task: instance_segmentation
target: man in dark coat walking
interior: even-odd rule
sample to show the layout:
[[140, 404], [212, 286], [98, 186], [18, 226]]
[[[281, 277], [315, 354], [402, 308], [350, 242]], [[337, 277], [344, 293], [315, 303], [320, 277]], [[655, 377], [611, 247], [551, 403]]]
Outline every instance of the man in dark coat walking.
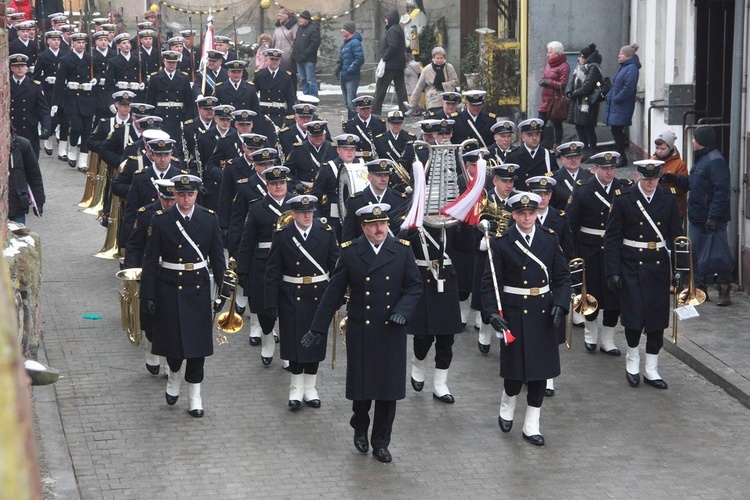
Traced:
[[525, 181], [531, 177], [543, 175], [558, 170], [558, 165], [551, 156], [548, 150], [540, 146], [541, 138], [541, 132], [545, 123], [537, 117], [523, 121], [517, 125], [521, 133], [521, 144], [519, 148], [508, 154], [506, 163], [514, 163], [519, 165], [520, 169], [516, 171], [515, 189], [520, 190], [525, 190], [526, 186]]
[[367, 435], [370, 424], [369, 410], [375, 399], [375, 410], [371, 436], [374, 456], [381, 462], [390, 462], [393, 458], [388, 450], [396, 407], [396, 401], [405, 397], [406, 350], [406, 325], [416, 308], [422, 292], [422, 281], [408, 242], [388, 236], [388, 204], [372, 204], [359, 209], [355, 215], [361, 218], [363, 235], [356, 239], [342, 244], [339, 260], [328, 288], [322, 298], [308, 335], [314, 338], [322, 337], [328, 330], [334, 313], [338, 310], [349, 286], [350, 296], [348, 307], [346, 398], [352, 400], [353, 415], [349, 423], [354, 429], [354, 446], [360, 453], [367, 453], [369, 446]]
[[291, 376], [288, 405], [292, 411], [300, 410], [302, 400], [308, 407], [319, 408], [321, 404], [316, 388], [318, 364], [326, 358], [327, 335], [303, 342], [304, 336], [309, 330], [319, 302], [328, 285], [330, 277], [338, 259], [338, 245], [332, 228], [312, 218], [317, 200], [315, 196], [301, 195], [287, 200], [292, 212], [292, 221], [285, 227], [274, 234], [266, 266], [265, 281], [265, 306], [272, 316], [278, 316], [281, 358], [289, 361]]
[[12, 134], [10, 144], [8, 183], [8, 219], [15, 222], [26, 224], [26, 217], [31, 207], [37, 216], [41, 217], [45, 200], [43, 181], [37, 158], [29, 141], [22, 137]]
[[[208, 268], [212, 271], [215, 281], [220, 283], [226, 267], [216, 213], [195, 204], [200, 178], [185, 174], [172, 177], [177, 203], [169, 211], [156, 210], [148, 231], [150, 236], [144, 257], [140, 293], [142, 304], [154, 317], [153, 353], [166, 357], [170, 368], [165, 395], [168, 406], [173, 406], [178, 400], [181, 382], [180, 372], [183, 360], [187, 360], [184, 380], [188, 383], [189, 414], [197, 419], [204, 416], [201, 394], [201, 383], [204, 377], [205, 358], [213, 354], [213, 336], [211, 284]], [[214, 311], [223, 303], [214, 303]]]
[[293, 57], [296, 62], [300, 84], [300, 90], [307, 95], [318, 96], [318, 91], [315, 66], [316, 68], [318, 49], [321, 43], [320, 28], [317, 22], [313, 20], [309, 11], [305, 10], [298, 16], [298, 27], [295, 38], [293, 48]]
[[[516, 339], [508, 344], [501, 344], [500, 363], [500, 376], [505, 379], [498, 422], [503, 433], [511, 432], [517, 396], [527, 381], [527, 407], [522, 437], [534, 445], [544, 445], [544, 439], [539, 430], [540, 412], [547, 380], [561, 374], [556, 327], [563, 323], [570, 300], [570, 276], [567, 263], [553, 231], [536, 224], [537, 210], [540, 199], [537, 194], [520, 192], [509, 199], [515, 225], [490, 242], [489, 253], [495, 268], [488, 265], [482, 280], [482, 295], [483, 315], [498, 332], [512, 332]], [[496, 294], [500, 295], [504, 317], [499, 314]]]
[[635, 162], [637, 186], [624, 195], [615, 197], [604, 237], [605, 270], [608, 287], [620, 297], [621, 322], [624, 327], [628, 346], [626, 357], [626, 379], [633, 388], [640, 383], [640, 356], [638, 348], [640, 338], [644, 329], [647, 337], [644, 382], [658, 389], [667, 389], [667, 385], [658, 373], [658, 354], [663, 344], [663, 333], [669, 323], [670, 307], [670, 286], [672, 269], [669, 251], [676, 237], [683, 235], [682, 224], [676, 197], [665, 189], [658, 187], [663, 162], [658, 160], [641, 160]]
[[405, 35], [400, 25], [398, 12], [394, 9], [387, 12], [384, 16], [386, 31], [381, 43], [381, 59], [385, 65], [385, 70], [383, 74], [376, 82], [376, 89], [375, 100], [372, 113], [378, 116], [382, 114], [382, 107], [388, 87], [393, 83], [397, 96], [398, 105], [401, 112], [406, 112], [408, 108], [408, 97], [404, 77], [404, 69], [406, 65], [405, 50]]

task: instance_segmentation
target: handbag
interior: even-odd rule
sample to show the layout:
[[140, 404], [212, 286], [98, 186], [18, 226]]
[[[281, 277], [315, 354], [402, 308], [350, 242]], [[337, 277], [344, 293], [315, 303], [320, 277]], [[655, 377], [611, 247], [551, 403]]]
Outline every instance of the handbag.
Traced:
[[569, 101], [560, 95], [556, 95], [550, 102], [547, 115], [549, 120], [554, 121], [562, 121], [567, 120], [568, 116], [569, 108]]
[[697, 267], [697, 272], [703, 275], [710, 275], [718, 273], [730, 273], [733, 268], [733, 261], [728, 242], [726, 231], [710, 231], [705, 235], [703, 247], [700, 252], [696, 263]]

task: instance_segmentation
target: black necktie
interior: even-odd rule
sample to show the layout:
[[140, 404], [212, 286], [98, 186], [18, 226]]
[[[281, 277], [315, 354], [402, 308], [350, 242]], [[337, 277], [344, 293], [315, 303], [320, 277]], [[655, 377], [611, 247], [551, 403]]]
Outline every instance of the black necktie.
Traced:
[[535, 156], [536, 150], [531, 150], [530, 153], [531, 158], [532, 156], [532, 160]]
[[530, 246], [531, 242], [531, 237], [528, 233], [526, 236], [525, 234], [525, 238], [528, 246]]
[[185, 222], [190, 222], [190, 218], [189, 216], [185, 216]]

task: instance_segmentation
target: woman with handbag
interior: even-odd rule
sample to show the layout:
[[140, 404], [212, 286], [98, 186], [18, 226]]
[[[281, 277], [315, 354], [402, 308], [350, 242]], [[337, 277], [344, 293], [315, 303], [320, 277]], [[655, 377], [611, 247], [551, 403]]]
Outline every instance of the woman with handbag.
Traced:
[[555, 41], [547, 43], [547, 61], [542, 78], [539, 82], [542, 92], [541, 100], [538, 109], [538, 117], [544, 121], [543, 128], [548, 121], [552, 121], [554, 133], [553, 150], [562, 142], [563, 130], [563, 123], [568, 117], [568, 103], [564, 97], [564, 91], [568, 84], [570, 70], [562, 43]]
[[452, 64], [446, 62], [446, 52], [442, 47], [437, 46], [432, 49], [432, 62], [421, 70], [418, 81], [412, 91], [409, 103], [411, 109], [417, 109], [422, 92], [425, 94], [425, 104], [428, 111], [436, 112], [441, 110], [443, 101], [442, 96], [443, 92], [452, 91], [458, 86], [459, 82], [457, 73]]
[[575, 125], [579, 141], [584, 144], [584, 162], [591, 155], [596, 154], [597, 140], [596, 129], [601, 95], [598, 84], [603, 79], [600, 65], [603, 59], [593, 43], [581, 50], [578, 59], [578, 64], [568, 85], [566, 96], [570, 102], [568, 117], [568, 123]]

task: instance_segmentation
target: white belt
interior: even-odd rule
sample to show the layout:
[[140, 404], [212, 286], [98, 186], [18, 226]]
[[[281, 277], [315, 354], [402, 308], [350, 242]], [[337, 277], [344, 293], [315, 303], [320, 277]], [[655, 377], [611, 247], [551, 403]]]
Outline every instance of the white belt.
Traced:
[[[428, 260], [418, 259], [416, 259], [416, 262], [417, 266], [424, 267], [432, 267], [433, 264], [437, 265], [438, 261], [437, 259], [432, 261]], [[452, 265], [452, 262], [450, 258], [444, 258], [443, 261], [443, 266]]]
[[339, 218], [339, 209], [337, 204], [335, 203], [331, 203], [330, 206], [330, 217], [333, 218]]
[[191, 263], [183, 264], [166, 262], [162, 261], [160, 264], [163, 268], [172, 270], [181, 271], [189, 271], [201, 269], [207, 267], [207, 262], [203, 261], [198, 263]]
[[593, 235], [600, 236], [604, 236], [605, 232], [605, 230], [601, 229], [596, 229], [585, 227], [580, 227], [580, 232]]
[[641, 242], [623, 238], [623, 244], [632, 248], [649, 249], [654, 250], [664, 248], [666, 247], [666, 243], [661, 241], [655, 242]]
[[536, 296], [544, 294], [550, 291], [549, 284], [539, 288], [521, 288], [509, 286], [503, 286], [503, 292], [516, 295], [527, 295]]
[[262, 249], [266, 249], [271, 248], [271, 242], [259, 242], [257, 248]]
[[117, 82], [116, 85], [117, 88], [125, 90], [130, 89], [130, 83], [125, 81], [119, 81], [121, 82]]
[[158, 101], [157, 106], [162, 107], [173, 108], [181, 108], [183, 107], [183, 103], [177, 102], [159, 102]]
[[73, 82], [67, 82], [67, 88], [71, 90], [91, 90], [91, 88], [88, 88], [84, 87], [84, 85], [88, 87], [92, 86], [88, 83], [88, 82], [84, 84], [83, 83]]
[[287, 106], [286, 103], [261, 101], [260, 104], [262, 106], [274, 108], [284, 108], [284, 110]]
[[282, 281], [289, 283], [296, 284], [310, 284], [317, 283], [329, 280], [329, 273], [326, 272], [325, 274], [317, 276], [291, 277], [293, 276], [283, 275]]
[[45, 78], [46, 83], [53, 84], [55, 83], [56, 79], [56, 77], [54, 76], [49, 76]]

